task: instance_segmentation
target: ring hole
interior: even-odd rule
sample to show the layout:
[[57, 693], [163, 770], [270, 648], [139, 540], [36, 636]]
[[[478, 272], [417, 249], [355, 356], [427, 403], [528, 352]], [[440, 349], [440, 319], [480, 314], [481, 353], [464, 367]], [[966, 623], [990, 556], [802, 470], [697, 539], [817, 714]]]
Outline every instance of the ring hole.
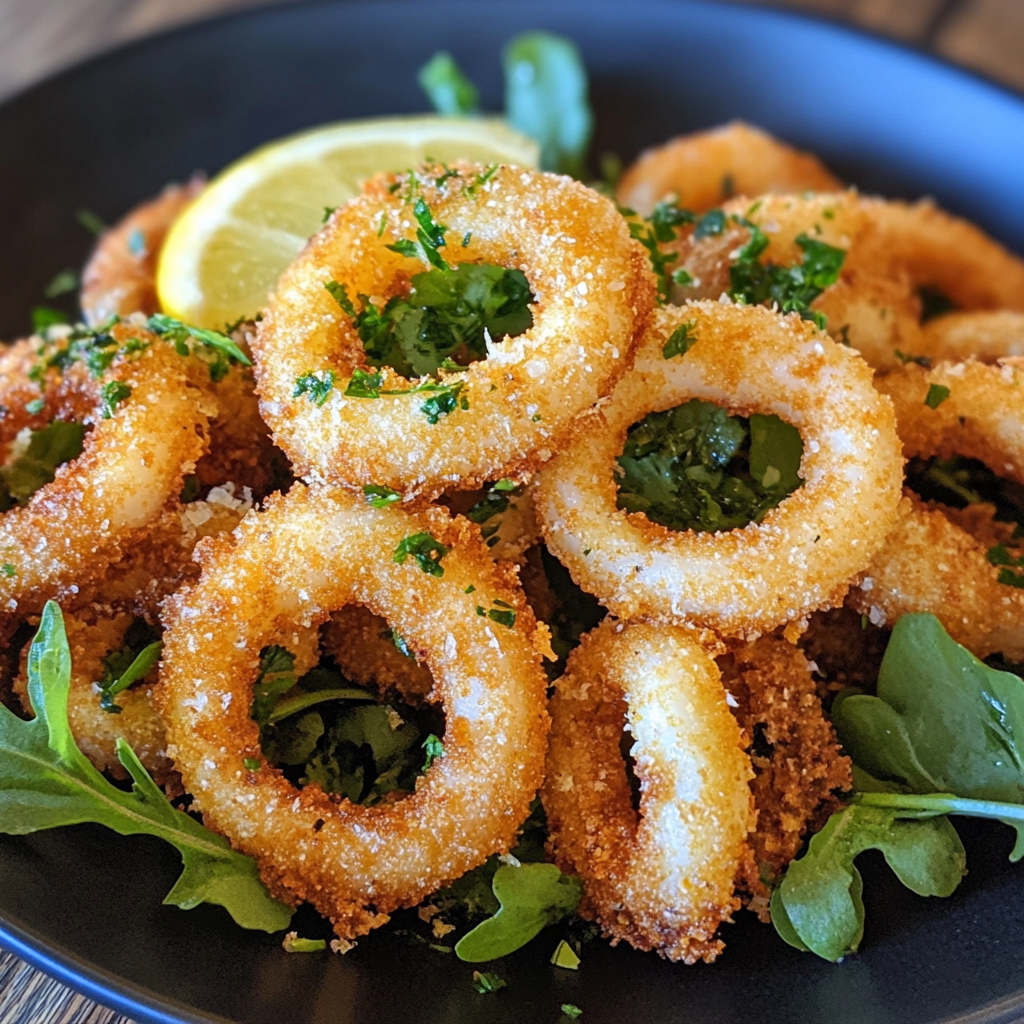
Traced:
[[630, 794], [631, 806], [636, 813], [640, 814], [641, 798], [641, 784], [640, 779], [636, 772], [636, 761], [631, 751], [635, 743], [634, 736], [626, 725], [623, 729], [620, 740], [620, 750], [623, 761]]
[[618, 487], [617, 508], [629, 512], [642, 512], [652, 521], [673, 530], [728, 531], [759, 521], [803, 483], [798, 473], [804, 445], [796, 428], [773, 415], [735, 416], [711, 402], [693, 399], [669, 409], [649, 414], [628, 428], [624, 446], [615, 466]]
[[317, 645], [300, 635], [294, 651], [281, 647], [266, 648], [261, 654], [261, 670], [254, 687], [252, 717], [259, 723], [263, 754], [296, 786], [318, 784], [326, 793], [368, 806], [398, 801], [414, 791], [417, 780], [444, 751], [445, 718], [441, 707], [427, 702], [434, 682], [428, 669], [416, 660], [416, 655], [385, 621], [362, 606], [349, 606], [336, 613], [321, 629]]

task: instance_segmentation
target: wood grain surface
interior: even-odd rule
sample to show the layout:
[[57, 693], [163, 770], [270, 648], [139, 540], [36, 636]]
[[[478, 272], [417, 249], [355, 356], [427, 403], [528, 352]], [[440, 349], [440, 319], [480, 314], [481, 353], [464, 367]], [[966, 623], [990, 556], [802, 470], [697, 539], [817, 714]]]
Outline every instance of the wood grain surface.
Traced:
[[[132, 39], [227, 11], [265, 6], [269, 0], [0, 0], [0, 100], [54, 72]], [[1024, 0], [787, 0], [775, 0], [767, 6], [789, 7], [846, 21], [929, 50], [1024, 91]], [[35, 970], [11, 954], [0, 951], [0, 1024], [132, 1024], [127, 1019], [84, 998]]]

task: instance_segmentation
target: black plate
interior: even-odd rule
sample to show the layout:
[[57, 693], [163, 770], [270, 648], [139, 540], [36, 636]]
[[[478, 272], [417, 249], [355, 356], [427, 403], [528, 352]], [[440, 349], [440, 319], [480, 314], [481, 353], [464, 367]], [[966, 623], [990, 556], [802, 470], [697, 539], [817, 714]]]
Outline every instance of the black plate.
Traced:
[[[55, 271], [83, 260], [90, 242], [73, 217], [83, 206], [111, 221], [166, 182], [203, 167], [211, 172], [262, 141], [324, 121], [424, 110], [414, 72], [435, 49], [448, 47], [482, 88], [487, 108], [500, 108], [499, 48], [516, 31], [539, 26], [572, 36], [583, 47], [599, 122], [595, 150], [616, 149], [626, 158], [672, 134], [742, 116], [818, 153], [863, 188], [912, 198], [927, 192], [1024, 252], [1024, 101], [965, 73], [867, 36], [772, 11], [697, 3], [433, 2], [295, 6], [238, 16], [144, 42], [48, 81], [0, 108], [0, 337], [25, 333], [29, 309]], [[48, 972], [140, 1021], [230, 1021], [245, 1024], [344, 1024], [348, 1022], [556, 1022], [562, 1002], [578, 1004], [586, 1022], [764, 1022], [903, 1024], [1024, 1021], [1024, 868], [1007, 864], [1011, 833], [1000, 825], [963, 827], [972, 872], [949, 900], [924, 900], [893, 884], [884, 867], [866, 857], [868, 930], [863, 953], [835, 966], [790, 949], [749, 915], [724, 931], [729, 949], [717, 965], [686, 968], [599, 942], [589, 946], [578, 973], [548, 967], [552, 935], [498, 965], [509, 987], [496, 995], [478, 995], [470, 986], [471, 967], [382, 929], [345, 956], [283, 954], [278, 939], [242, 932], [216, 907], [185, 912], [160, 905], [177, 873], [177, 855], [154, 840], [125, 839], [91, 826], [0, 840], [0, 942]]]

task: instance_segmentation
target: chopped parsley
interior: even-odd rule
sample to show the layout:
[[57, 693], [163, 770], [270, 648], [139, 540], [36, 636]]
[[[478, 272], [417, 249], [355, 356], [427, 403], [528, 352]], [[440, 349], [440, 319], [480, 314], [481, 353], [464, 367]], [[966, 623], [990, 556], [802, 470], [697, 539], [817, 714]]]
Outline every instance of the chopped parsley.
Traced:
[[493, 603], [494, 607], [487, 609], [478, 605], [476, 609], [477, 616], [485, 616], [495, 622], [509, 628], [514, 626], [516, 619], [515, 611], [511, 605], [501, 600], [495, 600]]
[[425, 773], [432, 766], [433, 762], [444, 755], [444, 745], [441, 739], [436, 735], [431, 732], [426, 738], [421, 745], [425, 755], [425, 759], [421, 771]]
[[75, 325], [69, 334], [57, 340], [45, 342], [38, 352], [39, 359], [30, 370], [28, 375], [33, 381], [41, 382], [50, 368], [63, 372], [75, 362], [83, 362], [93, 377], [99, 377], [109, 368], [118, 356], [132, 355], [145, 349], [148, 344], [133, 337], [120, 345], [110, 331], [121, 320], [115, 314], [106, 322], [94, 328], [81, 324]]
[[473, 971], [472, 984], [476, 991], [482, 994], [493, 993], [507, 986], [507, 982], [494, 972], [485, 972]]
[[344, 393], [345, 397], [377, 399], [383, 396], [395, 396], [422, 393], [432, 393], [432, 397], [422, 403], [420, 409], [431, 424], [436, 424], [441, 416], [446, 415], [458, 408], [465, 410], [468, 406], [468, 400], [460, 394], [466, 385], [465, 380], [459, 380], [449, 383], [440, 383], [428, 378], [411, 388], [386, 390], [382, 390], [383, 378], [382, 373], [368, 373], [357, 367]]
[[25, 404], [25, 411], [31, 416], [35, 416], [42, 412], [45, 408], [46, 403], [44, 398], [41, 397], [36, 399], [31, 400]]
[[707, 211], [695, 222], [694, 238], [698, 240], [711, 236], [718, 236], [724, 231], [726, 224], [726, 216], [723, 210], [719, 208], [714, 208]]
[[401, 500], [401, 493], [385, 486], [375, 485], [363, 485], [362, 490], [367, 502], [374, 508], [385, 508]]
[[363, 309], [357, 312], [343, 285], [331, 281], [325, 285], [351, 319], [364, 347], [369, 364], [378, 368], [389, 365], [404, 377], [431, 375], [449, 359], [461, 365], [486, 356], [488, 337], [495, 341], [520, 335], [534, 324], [529, 305], [534, 300], [523, 271], [486, 264], [463, 264], [453, 268], [436, 268], [411, 276], [409, 295], [392, 297], [383, 307], [377, 307], [364, 294], [358, 297]]
[[776, 305], [782, 313], [797, 312], [805, 319], [811, 320], [822, 330], [825, 326], [825, 315], [810, 309], [810, 305], [823, 291], [837, 280], [845, 258], [845, 251], [800, 233], [795, 240], [804, 253], [802, 262], [789, 267], [759, 262], [758, 258], [768, 246], [768, 239], [757, 226], [744, 218], [736, 218], [737, 222], [751, 230], [750, 238], [730, 267], [730, 286], [728, 293], [736, 302], [749, 305]]
[[69, 316], [60, 310], [46, 306], [37, 306], [32, 309], [32, 317], [33, 333], [42, 335], [52, 326], [68, 324]]
[[572, 1020], [578, 1020], [582, 1015], [582, 1010], [574, 1004], [568, 1003], [561, 1005], [561, 1011], [564, 1016]]
[[56, 468], [81, 455], [85, 434], [85, 426], [72, 421], [55, 421], [38, 431], [32, 431], [28, 443], [23, 452], [7, 466], [0, 467], [0, 511], [5, 511], [16, 505], [25, 505], [35, 492], [55, 479]]
[[209, 365], [210, 378], [216, 382], [226, 375], [233, 361], [249, 367], [252, 362], [233, 340], [223, 333], [190, 325], [162, 313], [157, 313], [148, 317], [147, 326], [151, 331], [170, 340], [180, 355], [198, 354], [190, 345], [190, 341], [197, 343], [201, 351], [212, 355]]
[[100, 707], [108, 713], [119, 714], [123, 709], [113, 700], [116, 696], [147, 675], [159, 663], [162, 647], [159, 631], [140, 618], [136, 618], [126, 631], [120, 648], [111, 652], [102, 660], [103, 674], [96, 683], [100, 691]]
[[[416, 233], [417, 243], [402, 239], [385, 247], [406, 257], [421, 258], [439, 270], [452, 270], [439, 251], [446, 244], [444, 237], [448, 227], [435, 221], [431, 210], [423, 197], [418, 197], [413, 204], [413, 215], [418, 225]], [[415, 184], [415, 174], [411, 178], [411, 186]]]
[[926, 356], [915, 356], [904, 353], [900, 349], [895, 349], [894, 354], [901, 364], [906, 365], [910, 363], [921, 366], [925, 368], [931, 368], [932, 364], [932, 360]]
[[950, 389], [946, 386], [932, 383], [929, 387], [928, 391], [924, 400], [924, 404], [933, 410], [938, 408], [950, 395]]
[[332, 369], [318, 371], [308, 371], [297, 378], [291, 396], [294, 398], [304, 396], [317, 407], [323, 407], [334, 387], [335, 376]]
[[132, 392], [131, 386], [122, 381], [115, 380], [104, 384], [101, 390], [101, 415], [104, 420], [112, 418], [119, 404], [131, 396]]
[[51, 299], [73, 292], [79, 287], [79, 277], [76, 271], [70, 268], [58, 272], [45, 288], [43, 293], [46, 298]]
[[86, 230], [97, 237], [107, 230], [107, 225], [99, 216], [89, 209], [81, 208], [76, 213], [76, 221]]
[[670, 265], [678, 259], [678, 253], [663, 252], [661, 246], [675, 239], [677, 226], [694, 222], [695, 214], [668, 201], [663, 201], [657, 204], [649, 219], [639, 219], [633, 210], [621, 210], [628, 219], [631, 236], [646, 249], [656, 279], [658, 300], [663, 304], [668, 301], [670, 276], [669, 271]]
[[1024, 590], [1024, 573], [1013, 571], [1024, 567], [1024, 556], [1013, 556], [1004, 544], [999, 544], [987, 550], [987, 560], [994, 566], [1000, 567], [997, 579], [998, 583]]
[[698, 339], [693, 332], [696, 324], [692, 321], [688, 321], [675, 329], [669, 337], [662, 349], [663, 358], [668, 359], [678, 355], [684, 355]]
[[4, 562], [0, 568], [0, 573], [1, 571], [6, 578], [13, 578], [17, 576], [17, 571], [14, 565], [8, 562]]
[[777, 417], [757, 414], [748, 419], [730, 415], [716, 405], [695, 399], [663, 412], [652, 413], [630, 428], [619, 464], [621, 468], [617, 506], [629, 512], [644, 512], [650, 520], [675, 530], [715, 531], [735, 529], [760, 520], [801, 484], [798, 472], [803, 446], [797, 430]]
[[404, 563], [408, 557], [412, 557], [423, 572], [436, 577], [443, 577], [445, 568], [440, 564], [449, 549], [427, 531], [407, 536], [401, 541], [393, 553], [392, 560], [397, 563]]

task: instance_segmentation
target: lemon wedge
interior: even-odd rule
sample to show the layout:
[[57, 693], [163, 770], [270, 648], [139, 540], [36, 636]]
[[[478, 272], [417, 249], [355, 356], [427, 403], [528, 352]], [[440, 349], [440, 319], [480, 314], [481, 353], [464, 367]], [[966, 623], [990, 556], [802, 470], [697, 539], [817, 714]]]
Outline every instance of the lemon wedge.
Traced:
[[362, 181], [380, 171], [401, 171], [427, 159], [448, 162], [459, 158], [537, 167], [538, 145], [499, 119], [463, 119], [422, 116], [337, 123], [291, 136], [266, 145], [241, 158], [218, 175], [174, 224], [161, 251], [157, 273], [158, 298], [165, 313], [202, 327], [216, 329], [262, 310], [279, 276], [323, 222], [326, 212], [357, 195]]

